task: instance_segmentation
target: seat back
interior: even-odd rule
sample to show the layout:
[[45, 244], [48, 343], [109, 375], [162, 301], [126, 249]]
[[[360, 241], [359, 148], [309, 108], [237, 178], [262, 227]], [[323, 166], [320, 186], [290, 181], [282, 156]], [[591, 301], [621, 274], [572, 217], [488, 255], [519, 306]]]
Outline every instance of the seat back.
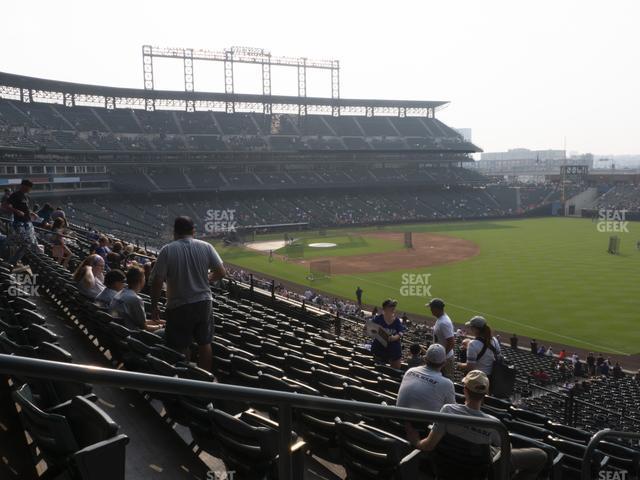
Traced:
[[45, 456], [51, 456], [55, 458], [60, 458], [65, 457], [78, 450], [78, 445], [67, 420], [63, 415], [45, 413], [33, 403], [33, 397], [29, 386], [26, 384], [12, 393], [13, 398], [21, 409], [21, 417], [24, 426]]
[[459, 437], [449, 434], [445, 434], [440, 441], [434, 451], [434, 470], [438, 479], [455, 480], [462, 478], [467, 479], [486, 479], [491, 468], [491, 453], [489, 444], [478, 444], [467, 441]]
[[58, 335], [49, 329], [41, 325], [33, 323], [28, 326], [27, 334], [31, 345], [37, 345], [41, 342], [45, 342], [54, 343], [58, 341]]
[[336, 419], [337, 442], [340, 449], [342, 463], [347, 472], [347, 478], [361, 479], [368, 478], [372, 479], [377, 478], [391, 479], [395, 477], [401, 461], [413, 449], [408, 442], [373, 432], [360, 425]]
[[72, 429], [78, 445], [82, 448], [107, 440], [115, 436], [119, 429], [119, 425], [112, 420], [110, 416], [94, 403], [81, 396], [75, 396], [71, 402], [71, 408], [66, 412], [66, 417]]
[[278, 436], [277, 431], [266, 427], [251, 426], [238, 418], [220, 410], [215, 409], [211, 410], [211, 419], [214, 433], [217, 437], [222, 449], [224, 462], [232, 469], [239, 470], [261, 479], [273, 466], [277, 457]]

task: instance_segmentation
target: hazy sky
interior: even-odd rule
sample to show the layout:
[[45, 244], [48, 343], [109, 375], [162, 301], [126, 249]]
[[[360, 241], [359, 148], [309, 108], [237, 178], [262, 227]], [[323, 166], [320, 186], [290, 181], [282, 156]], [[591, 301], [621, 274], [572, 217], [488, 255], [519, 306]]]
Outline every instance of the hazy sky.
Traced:
[[[565, 136], [568, 149], [601, 154], [640, 153], [640, 0], [477, 0], [315, 1], [161, 1], [3, 1], [0, 34], [0, 71], [79, 82], [142, 88], [141, 44], [218, 49], [234, 45], [268, 48], [273, 54], [337, 59], [341, 61], [341, 97], [446, 100], [453, 102], [437, 116], [453, 127], [472, 127], [474, 141], [487, 152], [516, 147], [562, 148]], [[222, 67], [197, 65], [195, 72], [196, 89], [221, 91], [223, 87]], [[157, 87], [182, 89], [181, 63], [159, 63]], [[295, 69], [273, 71], [273, 93], [296, 93]], [[260, 91], [259, 70], [249, 67], [236, 70], [237, 91]], [[329, 95], [328, 75], [308, 76], [308, 95]]]

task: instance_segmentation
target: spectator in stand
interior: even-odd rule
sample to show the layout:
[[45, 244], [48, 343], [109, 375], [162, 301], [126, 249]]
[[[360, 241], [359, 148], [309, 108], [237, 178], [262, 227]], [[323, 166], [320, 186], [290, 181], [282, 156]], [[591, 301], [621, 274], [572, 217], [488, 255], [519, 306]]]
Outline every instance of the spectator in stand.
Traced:
[[451, 379], [453, 378], [455, 366], [454, 351], [455, 342], [454, 331], [454, 327], [452, 322], [448, 315], [444, 312], [445, 306], [444, 301], [438, 298], [434, 298], [425, 306], [429, 307], [432, 314], [436, 319], [433, 329], [434, 342], [438, 343], [444, 347], [447, 355], [446, 361], [442, 371], [443, 375]]
[[125, 328], [145, 330], [161, 335], [164, 334], [163, 327], [165, 322], [161, 320], [147, 320], [143, 299], [137, 295], [146, 283], [146, 281], [143, 270], [140, 267], [134, 266], [127, 271], [126, 275], [127, 287], [120, 291], [112, 300], [108, 306], [113, 315], [123, 320]]
[[358, 286], [355, 292], [356, 293], [357, 303], [359, 307], [362, 307], [362, 298], [363, 290]]
[[536, 378], [544, 384], [545, 384], [550, 380], [550, 376], [542, 369], [539, 369], [537, 373], [535, 374], [535, 378]]
[[407, 363], [410, 368], [420, 366], [424, 364], [424, 356], [425, 352], [419, 343], [415, 343], [410, 346], [410, 350], [411, 356], [407, 361]]
[[510, 339], [510, 343], [511, 349], [516, 350], [518, 349], [518, 338], [515, 333], [514, 333]]
[[605, 362], [605, 360], [602, 354], [598, 354], [598, 356], [596, 359], [596, 366], [599, 367]]
[[113, 244], [111, 252], [107, 253], [106, 260], [109, 269], [118, 269], [122, 267], [123, 261], [122, 250], [123, 252], [123, 246], [121, 242], [117, 241]]
[[[441, 371], [446, 359], [445, 349], [439, 344], [433, 344], [426, 350], [426, 364], [411, 368], [406, 372], [399, 387], [396, 405], [400, 407], [417, 409], [438, 412], [446, 404], [455, 403], [455, 391], [453, 382], [442, 375]], [[411, 431], [411, 426], [407, 423], [407, 432]]]
[[109, 247], [109, 240], [107, 236], [102, 234], [98, 240], [98, 246], [95, 253], [99, 255], [105, 260], [107, 259], [107, 255], [112, 251]]
[[587, 362], [588, 374], [591, 376], [595, 375], [596, 369], [596, 360], [593, 352], [590, 352], [587, 357]]
[[538, 356], [544, 356], [546, 354], [547, 350], [544, 346], [540, 346], [538, 350]]
[[554, 355], [553, 349], [550, 345], [549, 347], [545, 353], [545, 355], [549, 357], [553, 357]]
[[42, 208], [38, 210], [37, 215], [42, 219], [42, 223], [45, 224], [49, 222], [50, 220], [51, 214], [52, 214], [54, 210], [49, 203], [45, 203], [43, 207]]
[[105, 307], [109, 307], [114, 297], [125, 287], [126, 277], [122, 271], [117, 269], [112, 269], [106, 274], [104, 279], [105, 289], [96, 297], [95, 301]]
[[536, 355], [537, 355], [538, 351], [538, 347], [537, 343], [535, 339], [532, 339], [530, 343], [530, 348], [531, 354]]
[[578, 359], [574, 366], [574, 376], [578, 377], [582, 377], [585, 376], [584, 366], [582, 362]]
[[66, 215], [62, 208], [63, 207], [57, 206], [53, 212], [51, 213], [50, 218], [51, 220], [55, 220], [57, 218], [61, 218], [65, 219], [65, 224], [66, 222]]
[[386, 335], [387, 345], [383, 345], [378, 339], [374, 339], [371, 345], [371, 351], [377, 362], [384, 363], [389, 363], [392, 368], [401, 369], [402, 350], [401, 341], [405, 328], [401, 321], [396, 314], [397, 301], [392, 299], [386, 299], [382, 304], [382, 313], [377, 315], [371, 320], [374, 324], [378, 325], [380, 330]]
[[578, 354], [574, 352], [571, 357], [571, 362], [575, 367], [575, 365], [579, 360], [579, 356]]
[[73, 255], [70, 249], [66, 245], [64, 224], [64, 220], [60, 218], [56, 218], [53, 223], [52, 228], [53, 235], [52, 244], [52, 256], [56, 261], [66, 267], [67, 267], [70, 260]]
[[558, 355], [558, 360], [562, 361], [563, 360], [565, 359], [566, 355], [566, 351], [565, 349], [561, 349]]
[[104, 290], [104, 268], [105, 264], [103, 259], [99, 255], [91, 254], [79, 265], [73, 275], [73, 279], [76, 283], [81, 294], [93, 300]]
[[12, 193], [12, 190], [9, 188], [5, 188], [4, 191], [3, 195], [0, 202], [0, 211], [3, 213], [12, 213], [12, 211], [8, 208], [7, 204], [8, 200]]
[[225, 276], [226, 272], [222, 261], [216, 250], [211, 244], [194, 238], [195, 232], [194, 222], [188, 217], [182, 216], [176, 218], [174, 224], [174, 241], [164, 246], [159, 253], [151, 275], [151, 287], [152, 319], [159, 320], [160, 316], [158, 303], [165, 279], [167, 284], [166, 323], [166, 337], [167, 345], [188, 354], [190, 343], [195, 340], [198, 345], [198, 366], [210, 372], [212, 364], [211, 342], [213, 338], [212, 296], [209, 282], [216, 282]]
[[610, 369], [608, 361], [603, 361], [598, 367], [598, 373], [599, 375], [608, 376], [609, 374], [609, 369]]
[[12, 233], [12, 242], [16, 249], [13, 255], [7, 262], [15, 266], [29, 249], [34, 249], [37, 243], [32, 222], [31, 200], [29, 194], [32, 190], [33, 184], [30, 180], [24, 179], [21, 183], [20, 188], [9, 196], [3, 205], [3, 209], [9, 213], [13, 214]]
[[613, 378], [617, 380], [618, 379], [620, 379], [624, 377], [624, 373], [620, 365], [619, 366], [619, 362], [616, 362], [613, 368]]
[[[410, 436], [410, 442], [418, 449], [429, 452], [435, 450], [442, 439], [445, 435], [450, 435], [475, 444], [492, 446], [492, 457], [498, 454], [501, 440], [497, 432], [490, 429], [484, 429], [480, 427], [436, 422], [425, 439], [420, 440], [415, 430]], [[483, 400], [490, 390], [490, 383], [486, 374], [477, 370], [472, 370], [463, 378], [465, 400], [465, 404], [450, 403], [443, 406], [440, 411], [442, 413], [462, 415], [480, 418], [496, 418], [481, 411]], [[524, 448], [522, 449], [512, 449], [510, 458], [512, 478], [520, 480], [536, 480], [548, 461], [547, 454], [540, 448]]]
[[479, 370], [490, 376], [492, 372], [494, 362], [499, 355], [501, 350], [499, 342], [493, 335], [490, 328], [483, 316], [475, 316], [464, 325], [471, 329], [472, 334], [475, 338], [470, 342], [467, 351], [467, 362], [458, 364], [458, 368], [464, 371]]

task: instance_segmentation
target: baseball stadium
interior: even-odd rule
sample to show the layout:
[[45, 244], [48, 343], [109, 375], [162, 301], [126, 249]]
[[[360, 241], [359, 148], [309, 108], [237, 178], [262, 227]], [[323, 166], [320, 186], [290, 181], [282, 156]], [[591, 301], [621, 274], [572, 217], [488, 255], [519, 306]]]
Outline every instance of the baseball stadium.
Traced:
[[[0, 72], [0, 183], [3, 187], [0, 258], [0, 478], [28, 480], [209, 479], [473, 479], [478, 478], [637, 479], [640, 468], [640, 296], [640, 175], [596, 170], [592, 158], [567, 156], [554, 163], [533, 158], [508, 174], [480, 169], [482, 148], [438, 118], [447, 101], [343, 98], [340, 93], [340, 61], [278, 56], [262, 48], [236, 47], [214, 50], [142, 46], [142, 89], [78, 83]], [[202, 61], [224, 65], [225, 92], [201, 92], [193, 86]], [[235, 93], [238, 65], [257, 65], [263, 93]], [[298, 81], [298, 95], [273, 95], [271, 69], [292, 68]], [[158, 60], [170, 59], [184, 81], [184, 90], [158, 90]], [[307, 73], [317, 69], [330, 77], [331, 97], [307, 96]], [[434, 408], [423, 403], [437, 400], [435, 384], [444, 397]]]

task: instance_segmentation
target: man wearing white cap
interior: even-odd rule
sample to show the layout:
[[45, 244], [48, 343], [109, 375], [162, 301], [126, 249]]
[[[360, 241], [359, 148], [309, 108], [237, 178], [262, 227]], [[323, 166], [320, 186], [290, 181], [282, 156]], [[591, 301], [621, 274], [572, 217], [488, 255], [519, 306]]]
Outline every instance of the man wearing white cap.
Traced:
[[[416, 432], [412, 432], [411, 442], [417, 448], [424, 451], [433, 451], [445, 434], [451, 435], [472, 443], [484, 445], [489, 444], [496, 447], [500, 446], [500, 437], [497, 431], [474, 426], [458, 425], [435, 422], [428, 436], [424, 439], [420, 440]], [[482, 418], [496, 418], [481, 411], [482, 403], [485, 395], [489, 393], [490, 382], [486, 374], [478, 370], [472, 370], [463, 378], [465, 400], [465, 404], [447, 404], [442, 407], [441, 413], [463, 415]], [[540, 473], [544, 468], [547, 461], [547, 455], [542, 449], [536, 448], [511, 449], [511, 469], [513, 474], [511, 478], [521, 480], [532, 480], [537, 479]], [[493, 454], [497, 453], [497, 449]]]
[[439, 412], [443, 405], [455, 402], [455, 392], [453, 382], [442, 375], [441, 370], [446, 360], [446, 354], [444, 348], [439, 344], [431, 344], [426, 353], [426, 365], [410, 368], [405, 374], [399, 388], [396, 406]]
[[434, 298], [425, 305], [429, 307], [432, 314], [436, 319], [433, 329], [434, 341], [444, 347], [446, 354], [446, 359], [442, 371], [443, 375], [448, 378], [453, 378], [455, 366], [454, 349], [455, 344], [454, 329], [452, 321], [444, 311], [445, 304], [444, 301], [438, 298]]

